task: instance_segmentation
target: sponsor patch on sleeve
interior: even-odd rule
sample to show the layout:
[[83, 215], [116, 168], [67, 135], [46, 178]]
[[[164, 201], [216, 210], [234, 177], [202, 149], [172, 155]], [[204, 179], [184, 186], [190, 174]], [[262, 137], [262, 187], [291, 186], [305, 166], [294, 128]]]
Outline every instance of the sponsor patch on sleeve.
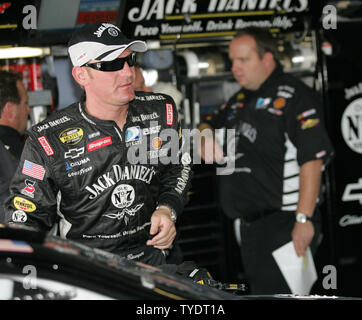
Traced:
[[283, 108], [286, 104], [286, 100], [283, 98], [280, 97], [278, 98], [275, 100], [274, 100], [273, 104], [274, 108], [278, 109]]
[[35, 178], [39, 180], [43, 180], [45, 174], [45, 170], [43, 166], [39, 165], [27, 160], [25, 160], [23, 166], [22, 173], [31, 177]]
[[38, 138], [39, 143], [40, 143], [47, 156], [51, 156], [54, 155], [54, 150], [53, 150], [45, 136], [42, 136]]
[[318, 118], [313, 119], [303, 120], [301, 122], [301, 129], [303, 130], [308, 129], [314, 127], [318, 125], [320, 121]]
[[315, 114], [316, 113], [316, 109], [312, 108], [314, 109], [310, 109], [302, 113], [297, 116], [297, 120], [300, 120], [308, 117]]
[[27, 215], [24, 211], [20, 210], [17, 210], [13, 212], [12, 217], [12, 221], [14, 222], [21, 223], [25, 223], [27, 220]]
[[167, 125], [172, 125], [173, 123], [173, 108], [172, 104], [166, 103], [166, 121]]
[[20, 197], [15, 197], [13, 201], [15, 208], [22, 211], [27, 212], [32, 212], [36, 210], [36, 205], [32, 202], [24, 198]]

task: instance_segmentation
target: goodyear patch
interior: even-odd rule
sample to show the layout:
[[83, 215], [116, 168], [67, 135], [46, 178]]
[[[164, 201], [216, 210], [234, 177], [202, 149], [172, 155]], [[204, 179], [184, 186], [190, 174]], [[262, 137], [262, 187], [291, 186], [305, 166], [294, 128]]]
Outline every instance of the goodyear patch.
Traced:
[[21, 210], [27, 212], [32, 212], [36, 210], [36, 205], [32, 202], [24, 198], [20, 197], [15, 197], [13, 201], [15, 207], [19, 210]]
[[78, 127], [74, 127], [76, 128], [69, 128], [65, 130], [60, 133], [59, 138], [62, 143], [66, 145], [74, 145], [80, 142], [82, 139], [84, 135], [83, 129]]

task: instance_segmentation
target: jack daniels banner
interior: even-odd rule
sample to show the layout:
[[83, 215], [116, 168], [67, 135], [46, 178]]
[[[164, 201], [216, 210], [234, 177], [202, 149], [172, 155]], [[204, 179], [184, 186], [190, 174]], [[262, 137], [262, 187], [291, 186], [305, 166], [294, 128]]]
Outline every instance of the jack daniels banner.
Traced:
[[276, 32], [287, 32], [303, 30], [305, 18], [311, 17], [310, 0], [205, 0], [201, 1], [191, 0], [133, 0], [127, 2], [122, 21], [121, 28], [129, 38], [165, 41], [179, 39], [185, 40], [214, 38], [234, 35], [236, 31], [248, 27], [257, 27], [268, 28]]

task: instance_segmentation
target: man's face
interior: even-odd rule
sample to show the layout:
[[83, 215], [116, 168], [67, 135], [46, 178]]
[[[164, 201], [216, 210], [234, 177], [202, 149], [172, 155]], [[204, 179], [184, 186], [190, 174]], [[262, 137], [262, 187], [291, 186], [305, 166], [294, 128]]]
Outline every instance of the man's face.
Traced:
[[[108, 72], [95, 70], [87, 67], [87, 70], [90, 80], [87, 87], [87, 97], [89, 92], [89, 94], [99, 100], [111, 105], [119, 106], [128, 104], [135, 96], [133, 88], [135, 76], [134, 67], [130, 67], [126, 62], [121, 70]], [[131, 50], [127, 49], [118, 57], [123, 58], [131, 54]], [[91, 64], [96, 61], [90, 61]]]
[[22, 82], [21, 81], [17, 81], [17, 87], [20, 98], [20, 102], [16, 109], [15, 121], [15, 125], [17, 130], [20, 134], [24, 134], [25, 130], [26, 130], [27, 124], [28, 116], [30, 112], [30, 108], [28, 104], [28, 97], [27, 92]]
[[232, 72], [235, 78], [241, 86], [249, 90], [257, 90], [260, 86], [266, 79], [268, 76], [268, 72], [266, 68], [265, 54], [263, 58], [260, 58], [256, 50], [256, 43], [254, 39], [250, 36], [246, 35], [232, 40], [229, 47], [229, 57], [232, 62]]

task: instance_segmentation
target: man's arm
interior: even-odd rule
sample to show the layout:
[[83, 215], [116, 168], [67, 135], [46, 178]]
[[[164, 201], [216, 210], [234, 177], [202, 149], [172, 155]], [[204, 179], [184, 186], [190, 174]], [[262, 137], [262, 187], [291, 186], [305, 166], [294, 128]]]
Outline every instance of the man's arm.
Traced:
[[[170, 118], [166, 121], [168, 128], [164, 132], [166, 137], [170, 133], [171, 140], [165, 146], [170, 147], [171, 152], [171, 163], [164, 165], [160, 175], [160, 187], [158, 205], [151, 218], [151, 222], [150, 235], [155, 237], [147, 241], [147, 245], [151, 245], [159, 249], [166, 249], [171, 246], [176, 235], [175, 221], [173, 218], [177, 217], [181, 213], [186, 202], [187, 194], [190, 187], [192, 174], [191, 165], [191, 157], [188, 150], [183, 150], [182, 133], [178, 119], [177, 110], [173, 101], [169, 101], [172, 102], [172, 112], [165, 116], [172, 114], [172, 122]], [[172, 154], [176, 149], [178, 155]], [[161, 138], [166, 141], [161, 132]]]
[[36, 142], [30, 135], [26, 141], [19, 165], [15, 173], [10, 186], [10, 195], [7, 199], [4, 206], [5, 212], [5, 222], [9, 224], [24, 224], [37, 230], [42, 231], [49, 231], [53, 226], [57, 217], [57, 191], [53, 179], [53, 174], [46, 165], [40, 154], [40, 150], [36, 148]]
[[[320, 190], [322, 166], [324, 161], [320, 159], [306, 162], [301, 167], [300, 172], [300, 176], [299, 199], [297, 209], [297, 213], [300, 212], [311, 218], [315, 209]], [[308, 220], [304, 223], [296, 222], [292, 232], [292, 237], [295, 250], [298, 256], [305, 256], [306, 250], [311, 242], [314, 235], [314, 227], [312, 222]]]

